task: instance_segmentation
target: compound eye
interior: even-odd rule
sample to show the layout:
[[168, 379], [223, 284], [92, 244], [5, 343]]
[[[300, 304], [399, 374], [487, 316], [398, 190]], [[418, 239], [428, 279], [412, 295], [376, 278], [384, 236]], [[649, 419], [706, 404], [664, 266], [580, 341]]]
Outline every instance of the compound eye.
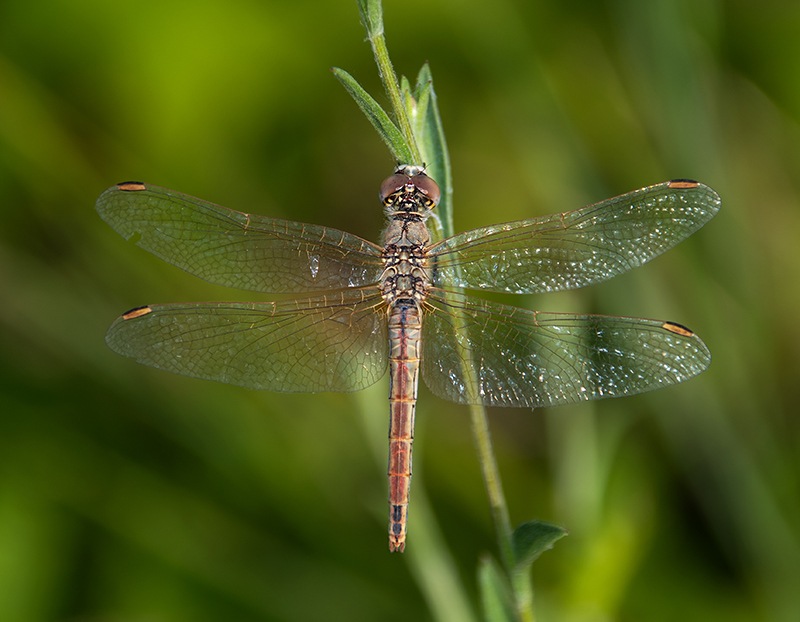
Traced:
[[441, 195], [439, 186], [434, 180], [423, 173], [419, 173], [412, 178], [412, 182], [418, 191], [425, 195], [428, 203], [428, 207], [432, 207], [438, 204]]
[[383, 181], [380, 188], [380, 199], [384, 204], [390, 196], [403, 189], [403, 188], [409, 180], [409, 176], [399, 173], [395, 173]]

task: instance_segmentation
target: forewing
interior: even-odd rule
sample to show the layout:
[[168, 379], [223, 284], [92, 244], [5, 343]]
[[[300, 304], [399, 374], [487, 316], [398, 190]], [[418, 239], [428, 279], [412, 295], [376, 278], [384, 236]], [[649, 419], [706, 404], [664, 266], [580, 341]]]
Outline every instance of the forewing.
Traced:
[[448, 293], [431, 295], [426, 301], [428, 312], [423, 318], [422, 377], [431, 391], [442, 398], [461, 403], [480, 403], [491, 406], [539, 407], [640, 393], [681, 382], [702, 372], [710, 364], [710, 354], [704, 343], [688, 329], [673, 323], [636, 318], [535, 312]]
[[357, 236], [335, 229], [234, 211], [178, 192], [137, 182], [128, 182], [108, 188], [98, 199], [96, 207], [101, 217], [121, 235], [157, 256], [212, 283], [248, 290], [277, 293], [357, 287], [376, 282], [382, 272], [381, 248]]
[[648, 187], [574, 211], [476, 229], [446, 239], [432, 247], [429, 260], [433, 282], [438, 288], [458, 287], [502, 292], [533, 293], [573, 289], [599, 282], [643, 264], [674, 246], [697, 230], [715, 215], [720, 205], [719, 196], [710, 188], [698, 182], [677, 180]]
[[178, 374], [259, 389], [288, 392], [353, 391], [367, 387], [381, 378], [387, 366], [387, 328], [380, 295], [372, 289], [347, 290], [305, 299], [272, 303], [222, 303], [153, 305], [132, 310], [116, 320], [107, 332], [106, 341], [112, 349], [141, 363]]

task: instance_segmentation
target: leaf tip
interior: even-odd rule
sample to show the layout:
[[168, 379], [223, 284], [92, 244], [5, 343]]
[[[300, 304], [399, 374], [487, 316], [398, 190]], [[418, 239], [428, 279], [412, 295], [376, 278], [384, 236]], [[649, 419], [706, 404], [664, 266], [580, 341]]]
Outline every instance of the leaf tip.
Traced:
[[569, 533], [565, 528], [542, 521], [529, 521], [516, 528], [512, 535], [512, 543], [517, 569], [521, 570], [529, 566], [544, 552], [552, 548], [555, 542]]

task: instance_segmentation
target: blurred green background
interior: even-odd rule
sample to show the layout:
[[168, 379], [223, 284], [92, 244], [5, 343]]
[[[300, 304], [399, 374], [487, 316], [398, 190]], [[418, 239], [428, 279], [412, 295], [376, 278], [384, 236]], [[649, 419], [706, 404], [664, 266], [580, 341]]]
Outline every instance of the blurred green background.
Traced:
[[[153, 302], [253, 299], [252, 295], [210, 286], [128, 244], [99, 219], [92, 205], [103, 188], [128, 178], [157, 183], [238, 209], [339, 227], [376, 240], [381, 226], [377, 187], [395, 163], [328, 69], [333, 64], [349, 71], [377, 96], [381, 90], [353, 0], [138, 2], [4, 0], [0, 9], [0, 619], [6, 621], [477, 620], [476, 562], [496, 547], [465, 408], [441, 402], [421, 389], [408, 550], [391, 556], [385, 541], [386, 381], [361, 394], [285, 395], [261, 393], [166, 374], [116, 356], [103, 345], [104, 331], [127, 308]], [[528, 307], [664, 318], [688, 325], [702, 336], [715, 355], [710, 371], [683, 385], [642, 396], [542, 411], [492, 411], [492, 428], [513, 522], [537, 518], [568, 527], [570, 534], [535, 564], [533, 576], [541, 621], [666, 620], [797, 621], [800, 568], [800, 209], [800, 4], [790, 1], [546, 1], [407, 0], [386, 3], [387, 37], [397, 71], [412, 76], [429, 60], [452, 156], [457, 230], [569, 209], [665, 179], [690, 176], [708, 183], [724, 197], [721, 214], [691, 239], [643, 268], [585, 291], [515, 300]]]

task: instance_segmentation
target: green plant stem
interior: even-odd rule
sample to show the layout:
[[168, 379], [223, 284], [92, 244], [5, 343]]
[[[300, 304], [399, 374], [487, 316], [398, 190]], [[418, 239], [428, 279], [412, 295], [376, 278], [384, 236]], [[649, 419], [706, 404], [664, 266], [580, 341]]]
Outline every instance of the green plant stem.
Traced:
[[533, 593], [531, 579], [527, 572], [512, 572], [511, 577], [511, 584], [517, 615], [522, 622], [535, 622], [535, 618], [533, 604]]
[[527, 572], [517, 572], [512, 540], [512, 527], [500, 476], [493, 449], [485, 408], [479, 404], [470, 406], [471, 424], [485, 486], [495, 527], [498, 544], [503, 565], [509, 578], [517, 618], [522, 622], [534, 622], [535, 618], [533, 608], [533, 592]]
[[470, 405], [470, 411], [473, 434], [477, 449], [483, 477], [496, 530], [500, 552], [504, 565], [508, 569], [513, 568], [514, 561], [511, 536], [512, 530], [509, 514], [496, 461], [494, 455], [485, 407], [478, 405]]
[[410, 148], [414, 162], [404, 163], [422, 165], [422, 159], [412, 127], [403, 100], [398, 80], [390, 59], [385, 39], [381, 30], [376, 34], [369, 33], [369, 38], [382, 83], [389, 99], [399, 128]]

